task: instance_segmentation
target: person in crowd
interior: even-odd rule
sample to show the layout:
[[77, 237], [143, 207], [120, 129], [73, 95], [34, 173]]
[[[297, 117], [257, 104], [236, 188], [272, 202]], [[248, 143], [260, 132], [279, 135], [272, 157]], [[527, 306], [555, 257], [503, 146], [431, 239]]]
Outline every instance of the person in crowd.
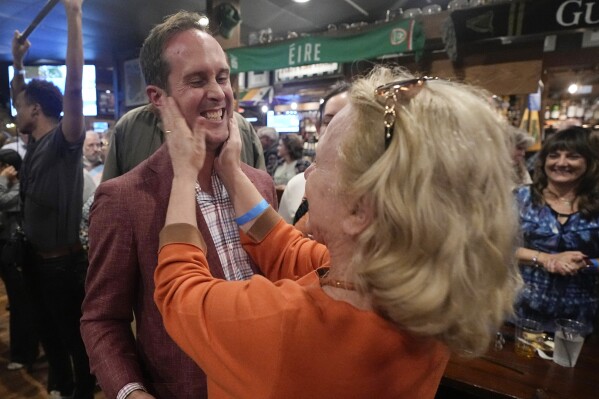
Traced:
[[[296, 225], [295, 218], [299, 222], [304, 216], [306, 219], [296, 226], [307, 235], [309, 233], [306, 229], [308, 205], [307, 201], [301, 202], [304, 198], [305, 182], [304, 172], [301, 172], [291, 178], [287, 184], [281, 198], [279, 205], [279, 213], [286, 222]], [[318, 129], [320, 138], [326, 133], [326, 129], [333, 116], [343, 108], [348, 102], [348, 92], [350, 84], [344, 81], [341, 81], [333, 86], [324, 98], [319, 108], [319, 120]]]
[[[89, 185], [87, 179], [84, 183], [84, 191], [82, 213], [82, 218], [80, 228], [80, 240], [86, 252], [89, 248], [89, 215], [94, 199], [94, 194], [95, 190], [99, 184], [94, 183], [92, 191], [88, 194], [86, 193], [86, 189]], [[107, 156], [110, 143], [114, 129], [110, 128], [102, 133], [101, 141], [102, 149], [101, 154], [102, 162], [104, 162]], [[85, 169], [84, 171], [84, 180], [87, 178]]]
[[516, 187], [524, 185], [528, 185], [532, 183], [531, 177], [527, 169], [525, 160], [526, 150], [528, 148], [534, 143], [534, 138], [525, 131], [514, 127], [512, 130], [513, 138], [512, 136], [513, 146], [512, 156], [514, 171], [514, 175]]
[[22, 161], [18, 153], [11, 149], [0, 149], [0, 250], [2, 250], [0, 257], [0, 274], [4, 282], [9, 305], [10, 305], [9, 322], [10, 360], [7, 366], [7, 370], [17, 370], [26, 367], [30, 368], [39, 355], [39, 342], [35, 326], [33, 305], [30, 292], [23, 275], [23, 266], [14, 247], [10, 246], [4, 250], [5, 246], [20, 227], [21, 223], [18, 174]]
[[168, 143], [177, 180], [173, 182], [155, 275], [155, 300], [169, 334], [208, 374], [209, 391], [214, 398], [433, 398], [452, 350], [467, 355], [484, 354], [495, 331], [512, 309], [514, 298], [521, 282], [513, 252], [518, 217], [513, 210], [510, 151], [506, 127], [477, 88], [451, 82], [414, 77], [407, 72], [379, 67], [369, 76], [353, 83], [349, 104], [334, 117], [320, 143], [315, 162], [306, 170], [306, 195], [309, 201], [314, 240], [306, 239], [268, 206], [240, 168], [238, 135], [234, 121], [230, 121], [230, 136], [217, 161], [217, 172], [231, 194], [244, 245], [264, 273], [242, 282], [226, 282], [213, 274], [207, 236], [196, 227], [196, 206], [188, 197], [188, 185], [195, 180], [208, 138], [197, 125], [192, 132], [182, 121], [176, 102], [169, 98], [161, 107], [166, 127], [173, 132]]
[[278, 151], [279, 135], [275, 128], [265, 126], [258, 129], [257, 134], [261, 143], [262, 147], [264, 151], [264, 155], [266, 170], [269, 174], [269, 175], [273, 176], [278, 164], [279, 159], [278, 155]]
[[284, 189], [290, 179], [297, 174], [305, 171], [305, 169], [310, 165], [309, 161], [303, 159], [303, 141], [299, 135], [295, 134], [284, 134], [279, 141], [277, 151], [278, 151], [279, 163], [274, 173], [273, 178], [276, 186], [281, 189]]
[[[205, 374], [168, 336], [152, 298], [154, 290], [153, 275], [157, 263], [158, 235], [164, 223], [171, 185], [179, 178], [174, 174], [166, 145], [162, 146], [146, 160], [124, 175], [104, 181], [97, 189], [90, 216], [89, 239], [89, 267], [81, 328], [88, 351], [92, 368], [107, 398], [154, 398], [201, 399], [207, 397]], [[183, 11], [168, 17], [153, 28], [145, 40], [140, 53], [141, 66], [147, 84], [146, 91], [154, 107], [162, 105], [168, 95], [173, 96], [183, 111], [185, 124], [199, 128], [207, 135], [206, 153], [201, 169], [189, 188], [189, 198], [198, 208], [197, 222], [208, 242], [212, 272], [224, 279], [242, 280], [250, 277], [259, 269], [241, 247], [239, 233], [234, 221], [234, 211], [229, 195], [214, 170], [215, 159], [229, 135], [227, 120], [231, 117], [238, 119], [233, 112], [233, 96], [226, 54], [215, 39], [199, 23], [201, 15]], [[268, 201], [276, 205], [276, 195], [272, 180], [266, 172], [255, 169], [243, 163], [242, 170]], [[136, 323], [136, 336], [130, 327], [134, 315]], [[119, 129], [111, 144], [119, 143]], [[143, 131], [139, 135], [154, 135], [149, 131]], [[164, 135], [173, 134], [166, 128]]]
[[82, 149], [85, 136], [82, 94], [83, 53], [82, 36], [82, 0], [63, 0], [67, 20], [68, 38], [66, 57], [65, 96], [51, 82], [34, 79], [25, 85], [23, 61], [30, 44], [19, 42], [20, 33], [16, 30], [12, 44], [13, 62], [16, 72], [12, 82], [13, 93], [17, 112], [16, 123], [20, 132], [30, 136], [28, 150], [20, 171], [20, 192], [23, 203], [23, 228], [31, 248], [28, 269], [38, 312], [36, 317], [40, 325], [40, 336], [49, 365], [48, 388], [52, 395], [80, 399], [93, 399], [96, 381], [90, 373], [89, 362], [79, 329], [87, 260], [80, 243], [78, 233], [81, 216], [83, 182]]
[[517, 300], [515, 308], [518, 316], [534, 319], [542, 323], [545, 330], [550, 332], [555, 330], [555, 318], [567, 318], [583, 321], [591, 330], [599, 302], [599, 271], [597, 260], [599, 254], [599, 156], [596, 146], [591, 144], [589, 131], [580, 127], [570, 127], [553, 134], [543, 144], [539, 154], [532, 185], [519, 188], [516, 192], [523, 236], [522, 246], [516, 251], [525, 285]]
[[102, 159], [102, 143], [99, 134], [92, 130], [87, 130], [83, 148], [83, 163], [84, 167], [90, 174], [94, 180], [96, 186], [100, 184], [104, 165]]
[[102, 133], [101, 140], [102, 147], [101, 158], [103, 164], [105, 163], [108, 157], [108, 152], [110, 143], [112, 139], [112, 137], [114, 133], [114, 128], [109, 128]]
[[21, 134], [22, 133], [17, 132], [17, 135], [11, 140], [6, 142], [2, 147], [2, 149], [11, 149], [18, 152], [18, 153], [23, 160], [27, 151], [27, 145], [29, 136]]
[[[2, 129], [0, 129], [0, 148], [4, 146], [7, 142], [9, 140], [13, 138], [11, 134], [9, 132]], [[2, 110], [0, 107], [0, 118], [2, 115]]]
[[[153, 104], [148, 104], [129, 111], [118, 120], [114, 128], [114, 132], [106, 159], [102, 179], [104, 181], [125, 174], [154, 153], [164, 142], [164, 131], [158, 115]], [[243, 148], [241, 156], [243, 162], [257, 169], [265, 170], [263, 151], [256, 133], [251, 124], [242, 116], [235, 112], [242, 134]]]

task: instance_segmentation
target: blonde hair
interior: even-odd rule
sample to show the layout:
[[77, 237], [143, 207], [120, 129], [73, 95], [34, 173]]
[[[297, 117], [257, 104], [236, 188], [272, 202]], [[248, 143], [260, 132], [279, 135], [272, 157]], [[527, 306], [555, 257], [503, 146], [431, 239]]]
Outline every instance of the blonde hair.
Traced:
[[373, 222], [358, 239], [356, 255], [352, 266], [360, 288], [370, 295], [377, 311], [400, 327], [415, 334], [436, 337], [453, 350], [466, 355], [477, 355], [486, 351], [491, 337], [507, 315], [511, 314], [514, 298], [521, 281], [514, 257], [517, 217], [510, 190], [512, 167], [510, 156], [508, 128], [487, 102], [489, 94], [479, 89], [462, 84], [439, 80], [426, 82], [420, 92], [409, 101], [396, 104], [396, 116], [393, 136], [388, 149], [384, 148], [383, 106], [374, 94], [376, 86], [394, 81], [414, 78], [404, 70], [378, 67], [368, 76], [355, 82], [350, 93], [355, 128], [340, 147], [341, 171], [339, 189], [353, 198], [364, 198], [374, 205], [375, 213]]

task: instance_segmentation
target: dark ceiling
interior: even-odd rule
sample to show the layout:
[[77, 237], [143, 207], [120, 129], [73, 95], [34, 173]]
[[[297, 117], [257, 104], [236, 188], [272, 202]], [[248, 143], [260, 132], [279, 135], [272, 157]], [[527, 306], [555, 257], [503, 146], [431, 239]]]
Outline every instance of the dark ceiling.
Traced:
[[[241, 28], [241, 44], [247, 44], [249, 33], [271, 27], [274, 37], [286, 37], [289, 31], [312, 33], [325, 31], [328, 25], [364, 21], [369, 23], [384, 19], [387, 9], [420, 7], [433, 3], [441, 4], [445, 9], [448, 0], [315, 0], [300, 5], [290, 0], [240, 0]], [[160, 22], [164, 17], [181, 9], [206, 13], [208, 0], [86, 0], [83, 6], [84, 47], [86, 62], [110, 66], [115, 56], [122, 52], [137, 50], [151, 27]], [[66, 19], [63, 6], [60, 2], [39, 25], [29, 38], [32, 44], [26, 63], [32, 64], [53, 61], [59, 62], [64, 60], [66, 49]], [[0, 0], [0, 62], [11, 62], [11, 42], [14, 30], [24, 31], [48, 0]]]

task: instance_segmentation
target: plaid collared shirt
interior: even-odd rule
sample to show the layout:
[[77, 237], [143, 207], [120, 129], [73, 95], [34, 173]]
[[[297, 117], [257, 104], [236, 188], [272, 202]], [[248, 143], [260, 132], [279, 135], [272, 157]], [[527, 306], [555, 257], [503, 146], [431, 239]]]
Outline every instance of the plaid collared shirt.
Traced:
[[244, 251], [240, 242], [239, 229], [234, 220], [235, 216], [234, 208], [227, 191], [215, 172], [213, 171], [211, 178], [212, 186], [214, 197], [201, 190], [200, 186], [196, 182], [196, 198], [208, 227], [222, 265], [223, 272], [227, 280], [242, 280], [249, 279], [254, 273], [251, 267], [251, 262], [248, 254]]

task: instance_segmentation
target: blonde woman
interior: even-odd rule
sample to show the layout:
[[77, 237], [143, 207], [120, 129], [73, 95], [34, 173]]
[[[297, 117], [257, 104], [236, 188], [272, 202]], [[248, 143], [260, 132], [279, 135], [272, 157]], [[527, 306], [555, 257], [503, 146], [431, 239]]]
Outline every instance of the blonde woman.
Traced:
[[306, 195], [311, 205], [311, 226], [315, 240], [306, 239], [268, 207], [239, 168], [239, 132], [231, 119], [230, 136], [217, 162], [219, 174], [232, 198], [244, 246], [265, 274], [246, 281], [228, 282], [211, 277], [205, 254], [205, 244], [195, 225], [195, 205], [192, 190], [204, 149], [202, 124], [191, 130], [180, 117], [176, 104], [170, 99], [160, 108], [170, 135], [168, 141], [175, 173], [155, 278], [155, 300], [170, 336], [206, 371], [210, 398], [433, 398], [451, 351], [472, 356], [485, 352], [491, 336], [511, 309], [520, 278], [512, 256], [517, 220], [510, 192], [511, 165], [507, 131], [479, 91], [461, 84], [412, 76], [405, 72], [381, 68], [352, 85], [349, 104], [333, 118], [322, 141], [315, 161], [306, 172]]

